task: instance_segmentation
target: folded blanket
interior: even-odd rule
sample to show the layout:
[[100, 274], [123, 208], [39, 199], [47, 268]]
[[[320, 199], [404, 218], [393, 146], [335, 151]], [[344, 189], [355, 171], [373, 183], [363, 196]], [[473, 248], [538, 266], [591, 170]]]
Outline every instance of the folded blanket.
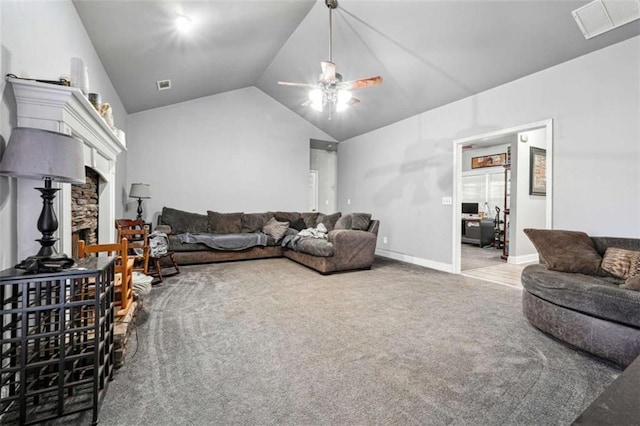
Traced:
[[267, 236], [262, 233], [245, 233], [223, 234], [207, 234], [203, 233], [199, 234], [184, 233], [177, 235], [182, 243], [201, 243], [213, 249], [220, 250], [237, 251], [257, 246], [266, 246], [267, 242]]

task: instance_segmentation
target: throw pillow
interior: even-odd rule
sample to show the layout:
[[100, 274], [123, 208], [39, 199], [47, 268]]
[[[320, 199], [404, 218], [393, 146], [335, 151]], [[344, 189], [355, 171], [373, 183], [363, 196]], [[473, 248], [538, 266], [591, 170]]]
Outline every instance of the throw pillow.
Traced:
[[602, 260], [601, 268], [615, 277], [627, 279], [640, 274], [640, 251], [630, 250], [612, 247], [608, 247], [605, 252], [604, 256]]
[[210, 211], [208, 211], [209, 227], [209, 233], [217, 234], [221, 234], [242, 233], [242, 218], [243, 214], [242, 212], [234, 213], [221, 213]]
[[341, 212], [337, 212], [329, 215], [326, 215], [322, 213], [319, 214], [317, 221], [316, 226], [321, 223], [325, 225], [327, 232], [332, 231], [334, 228], [336, 223], [341, 216]]
[[289, 212], [277, 211], [275, 212], [268, 212], [274, 217], [278, 219], [276, 220], [283, 221], [292, 222], [300, 217], [300, 213], [296, 212]]
[[294, 229], [298, 231], [301, 231], [307, 228], [305, 221], [301, 218], [296, 219], [296, 220], [289, 223], [289, 227]]
[[626, 282], [624, 284], [620, 285], [620, 288], [622, 288], [630, 290], [640, 291], [640, 274], [627, 278]]
[[242, 232], [251, 233], [261, 231], [263, 227], [271, 217], [268, 213], [245, 213], [242, 217]]
[[192, 213], [167, 207], [164, 207], [162, 211], [161, 224], [171, 226], [172, 232], [174, 234], [191, 233], [206, 233], [208, 228], [207, 216], [202, 214]]
[[265, 225], [262, 229], [262, 232], [267, 235], [269, 235], [277, 242], [284, 236], [287, 231], [289, 227], [289, 222], [278, 222], [275, 218], [271, 218]]
[[593, 242], [589, 236], [583, 232], [560, 230], [555, 230], [533, 229], [527, 228], [524, 231], [536, 248], [541, 258], [546, 264], [548, 269], [562, 272], [581, 273], [588, 275], [598, 275], [602, 259], [600, 255], [596, 250]]
[[305, 212], [300, 214], [300, 217], [305, 221], [306, 227], [307, 228], [312, 228], [316, 226], [319, 213], [317, 212]]
[[365, 213], [352, 213], [352, 220], [351, 229], [356, 230], [367, 230], [371, 219], [371, 214]]
[[351, 229], [352, 221], [352, 214], [346, 214], [348, 215], [341, 216], [337, 221], [334, 227], [334, 229]]

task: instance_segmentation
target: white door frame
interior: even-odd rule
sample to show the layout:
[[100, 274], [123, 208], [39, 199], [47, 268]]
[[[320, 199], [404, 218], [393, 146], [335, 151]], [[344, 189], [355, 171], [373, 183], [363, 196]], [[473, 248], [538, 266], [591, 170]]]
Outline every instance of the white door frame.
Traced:
[[505, 135], [529, 131], [535, 129], [542, 128], [546, 128], [546, 149], [547, 153], [546, 160], [547, 185], [546, 202], [546, 229], [552, 229], [553, 197], [553, 186], [552, 181], [553, 161], [553, 119], [550, 119], [541, 121], [482, 134], [455, 140], [453, 142], [454, 155], [453, 156], [453, 198], [452, 218], [453, 222], [452, 243], [453, 250], [452, 257], [452, 272], [459, 275], [461, 271], [461, 249], [460, 245], [461, 235], [461, 210], [457, 207], [462, 193], [462, 146], [473, 143], [480, 146], [484, 145], [490, 146], [493, 140]]
[[308, 207], [309, 211], [313, 211], [314, 212], [318, 211], [318, 177], [319, 175], [318, 170], [310, 170], [308, 180], [309, 178], [308, 186], [309, 194]]

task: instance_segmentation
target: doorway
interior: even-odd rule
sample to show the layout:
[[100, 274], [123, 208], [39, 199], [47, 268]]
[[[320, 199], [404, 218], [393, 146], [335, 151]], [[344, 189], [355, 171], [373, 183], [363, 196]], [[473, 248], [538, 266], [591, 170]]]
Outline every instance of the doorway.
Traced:
[[310, 211], [317, 211], [329, 214], [337, 211], [337, 142], [312, 139], [310, 141], [309, 205]]
[[[506, 144], [510, 146], [511, 159], [508, 175], [502, 167], [504, 199], [500, 206], [501, 212], [500, 218], [503, 222], [503, 241], [507, 247], [506, 264], [521, 264], [537, 260], [537, 253], [523, 232], [524, 227], [552, 228], [552, 189], [553, 123], [551, 119], [456, 140], [454, 140], [453, 189], [453, 234], [452, 272], [460, 274], [462, 268], [463, 244], [463, 223], [462, 203], [465, 199], [463, 188], [463, 177], [483, 174], [478, 170], [472, 172], [466, 163], [473, 157], [468, 151], [478, 150], [480, 157], [487, 155], [487, 147], [497, 147]], [[529, 193], [530, 167], [529, 163], [531, 148], [544, 149], [546, 155], [545, 174], [546, 194]], [[487, 252], [489, 258], [494, 253]], [[504, 212], [505, 203], [508, 214]], [[487, 176], [487, 183], [492, 180]], [[494, 216], [497, 211], [490, 211]], [[465, 246], [464, 252], [469, 252]]]

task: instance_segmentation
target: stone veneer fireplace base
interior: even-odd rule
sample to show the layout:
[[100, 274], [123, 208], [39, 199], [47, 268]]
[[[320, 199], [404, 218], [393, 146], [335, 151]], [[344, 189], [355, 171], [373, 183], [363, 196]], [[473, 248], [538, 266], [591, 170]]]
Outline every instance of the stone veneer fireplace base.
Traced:
[[85, 167], [86, 183], [81, 185], [75, 184], [71, 184], [71, 191], [72, 203], [71, 207], [72, 223], [72, 248], [71, 253], [74, 258], [77, 254], [77, 244], [78, 240], [83, 240], [88, 244], [98, 244], [99, 204], [99, 188], [100, 178], [97, 172], [88, 167]]

